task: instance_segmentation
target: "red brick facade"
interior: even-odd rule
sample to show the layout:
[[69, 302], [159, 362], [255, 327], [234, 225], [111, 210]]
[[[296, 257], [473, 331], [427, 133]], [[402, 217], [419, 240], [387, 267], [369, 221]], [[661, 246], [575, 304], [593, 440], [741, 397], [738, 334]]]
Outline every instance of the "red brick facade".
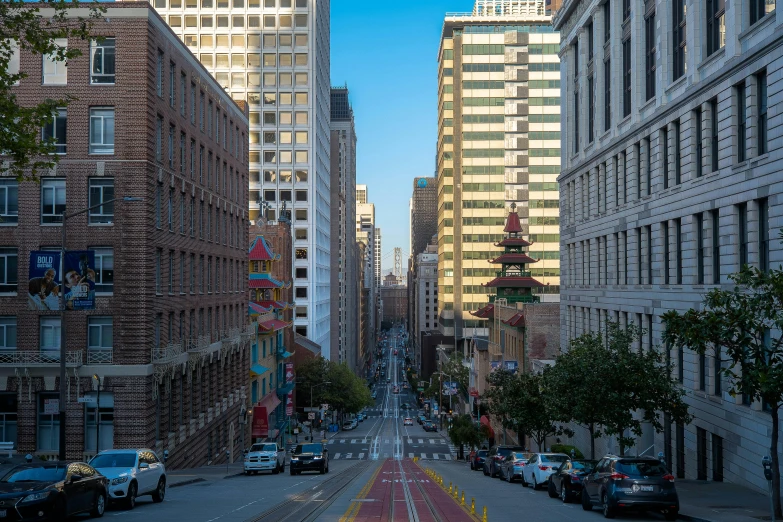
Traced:
[[[241, 432], [238, 423], [248, 368], [247, 303], [246, 297], [248, 206], [247, 110], [232, 101], [148, 4], [111, 4], [93, 32], [116, 40], [116, 79], [113, 85], [90, 85], [90, 42], [74, 40], [67, 43], [82, 50], [82, 56], [68, 62], [66, 85], [42, 85], [42, 57], [22, 52], [19, 69], [28, 74], [16, 90], [20, 104], [34, 104], [46, 97], [74, 97], [67, 108], [67, 152], [47, 178], [64, 179], [68, 213], [89, 207], [88, 187], [91, 179], [113, 179], [114, 197], [143, 197], [143, 202], [116, 203], [110, 224], [88, 224], [87, 213], [67, 220], [67, 249], [111, 248], [113, 252], [113, 291], [98, 295], [95, 311], [66, 311], [67, 351], [79, 353], [68, 368], [70, 397], [67, 406], [67, 457], [82, 458], [96, 443], [85, 440], [85, 415], [92, 412], [75, 399], [93, 389], [93, 374], [100, 376], [103, 397], [113, 397], [113, 408], [107, 407], [100, 431], [113, 430], [113, 436], [100, 447], [150, 447], [170, 452], [169, 466], [177, 467], [224, 461], [228, 447], [240, 456]], [[41, 316], [58, 317], [58, 312], [28, 310], [27, 283], [30, 251], [60, 246], [61, 225], [41, 224], [42, 186], [33, 182], [18, 183], [19, 224], [0, 226], [0, 247], [18, 249], [17, 293], [0, 294], [0, 317], [16, 319], [17, 341], [0, 364], [0, 384], [9, 405], [16, 395], [18, 452], [52, 454], [57, 448], [40, 440], [48, 416], [36, 417], [39, 394], [59, 390], [58, 363], [35, 363], [9, 352], [39, 354]], [[114, 108], [114, 154], [88, 154], [90, 109], [97, 106]], [[89, 317], [112, 318], [111, 355], [97, 360], [87, 348]], [[182, 78], [188, 92], [183, 101]], [[161, 139], [156, 131], [161, 120]]]

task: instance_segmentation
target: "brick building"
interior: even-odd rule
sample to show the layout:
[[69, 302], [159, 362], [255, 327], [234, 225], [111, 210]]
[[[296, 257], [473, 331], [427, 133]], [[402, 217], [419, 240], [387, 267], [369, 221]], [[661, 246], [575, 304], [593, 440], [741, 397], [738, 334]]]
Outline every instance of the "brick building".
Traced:
[[[241, 430], [237, 428], [244, 399], [250, 339], [246, 332], [247, 304], [244, 283], [247, 253], [247, 114], [222, 89], [148, 4], [108, 4], [103, 18], [95, 23], [93, 35], [105, 37], [99, 41], [69, 40], [61, 43], [80, 48], [82, 56], [61, 64], [22, 50], [15, 62], [28, 75], [15, 90], [21, 104], [34, 104], [45, 98], [74, 97], [44, 134], [54, 137], [61, 161], [36, 183], [0, 177], [4, 197], [17, 200], [18, 213], [6, 208], [0, 228], [0, 249], [7, 267], [0, 302], [0, 390], [2, 433], [21, 452], [53, 456], [59, 451], [57, 402], [59, 386], [67, 386], [67, 459], [84, 459], [96, 450], [96, 405], [99, 409], [101, 448], [149, 447], [170, 452], [169, 466], [192, 466], [225, 460], [226, 450], [239, 451]], [[107, 205], [67, 220], [67, 249], [96, 251], [94, 311], [67, 311], [67, 382], [59, 380], [60, 319], [57, 310], [28, 310], [28, 261], [31, 250], [59, 250], [64, 210], [73, 213], [113, 198], [138, 197], [142, 202]], [[95, 396], [95, 374], [101, 385], [100, 404], [76, 402], [78, 397]]]

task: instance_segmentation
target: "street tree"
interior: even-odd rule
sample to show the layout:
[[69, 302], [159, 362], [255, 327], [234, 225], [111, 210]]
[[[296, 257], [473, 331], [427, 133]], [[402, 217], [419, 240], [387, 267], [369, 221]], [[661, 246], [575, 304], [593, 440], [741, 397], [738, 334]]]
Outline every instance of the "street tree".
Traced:
[[707, 293], [701, 310], [691, 309], [683, 313], [672, 310], [662, 315], [665, 328], [663, 339], [672, 347], [687, 347], [699, 354], [709, 354], [721, 361], [723, 374], [730, 382], [732, 396], [743, 394], [752, 401], [760, 401], [764, 410], [770, 413], [771, 427], [769, 449], [772, 462], [772, 484], [774, 511], [777, 517], [782, 517], [780, 488], [781, 476], [778, 449], [779, 435], [779, 410], [783, 401], [783, 285], [783, 268], [764, 271], [745, 265], [739, 273], [728, 276], [735, 285], [732, 289], [714, 289]]
[[65, 62], [83, 54], [77, 46], [59, 47], [56, 43], [56, 39], [66, 38], [89, 39], [92, 26], [105, 10], [96, 2], [89, 2], [88, 16], [82, 17], [72, 17], [73, 10], [80, 3], [63, 0], [39, 0], [45, 7], [54, 11], [51, 17], [41, 16], [40, 8], [22, 0], [6, 0], [0, 3], [0, 149], [9, 161], [5, 170], [19, 180], [30, 179], [36, 180], [42, 171], [52, 168], [58, 160], [52, 140], [42, 138], [40, 130], [52, 121], [56, 108], [67, 106], [71, 98], [45, 99], [34, 104], [20, 102], [14, 92], [14, 87], [27, 78], [27, 73], [19, 68], [19, 52], [25, 51], [40, 57], [47, 55], [54, 61]]
[[595, 439], [604, 435], [617, 437], [621, 453], [643, 434], [643, 424], [649, 424], [657, 432], [664, 431], [662, 416], [679, 424], [689, 423], [691, 418], [683, 398], [684, 392], [672, 375], [671, 368], [660, 351], [655, 349], [645, 351], [633, 347], [644, 332], [634, 324], [622, 329], [617, 323], [608, 322], [605, 332], [588, 332], [572, 340], [569, 351], [558, 356], [555, 365], [544, 370], [544, 376], [547, 399], [557, 420], [565, 422], [572, 421], [585, 427], [591, 435], [591, 458], [595, 457]]
[[464, 446], [471, 448], [477, 448], [480, 444], [482, 440], [482, 433], [470, 415], [462, 415], [454, 416], [448, 430], [448, 434], [451, 442], [459, 447], [458, 459], [464, 460]]
[[520, 387], [515, 384], [515, 375], [501, 367], [491, 372], [486, 378], [488, 388], [485, 392], [483, 398], [491, 415], [498, 419], [503, 428], [510, 430], [518, 434], [519, 440], [523, 439], [525, 431], [517, 412], [521, 399], [519, 395], [521, 391]]
[[[364, 381], [353, 373], [345, 364], [341, 364], [319, 357], [299, 363], [296, 368], [297, 392], [298, 403], [314, 407], [326, 404], [333, 410], [343, 414], [350, 414], [359, 412], [363, 408], [372, 404], [371, 394]], [[311, 391], [312, 393], [312, 404], [310, 403]]]

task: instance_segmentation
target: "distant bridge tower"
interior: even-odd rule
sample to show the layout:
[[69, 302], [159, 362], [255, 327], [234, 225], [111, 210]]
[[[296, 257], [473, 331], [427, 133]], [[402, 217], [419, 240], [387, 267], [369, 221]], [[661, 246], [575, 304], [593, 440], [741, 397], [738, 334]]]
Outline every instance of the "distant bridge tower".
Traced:
[[402, 249], [399, 247], [394, 247], [394, 274], [399, 282], [402, 277]]

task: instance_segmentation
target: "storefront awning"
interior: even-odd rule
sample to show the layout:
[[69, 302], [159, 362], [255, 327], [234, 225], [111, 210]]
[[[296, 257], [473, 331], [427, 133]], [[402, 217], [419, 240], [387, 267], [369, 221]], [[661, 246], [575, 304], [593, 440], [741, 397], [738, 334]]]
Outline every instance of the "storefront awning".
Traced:
[[250, 370], [251, 375], [255, 376], [259, 376], [269, 371], [269, 368], [266, 367], [259, 364], [252, 364]]

